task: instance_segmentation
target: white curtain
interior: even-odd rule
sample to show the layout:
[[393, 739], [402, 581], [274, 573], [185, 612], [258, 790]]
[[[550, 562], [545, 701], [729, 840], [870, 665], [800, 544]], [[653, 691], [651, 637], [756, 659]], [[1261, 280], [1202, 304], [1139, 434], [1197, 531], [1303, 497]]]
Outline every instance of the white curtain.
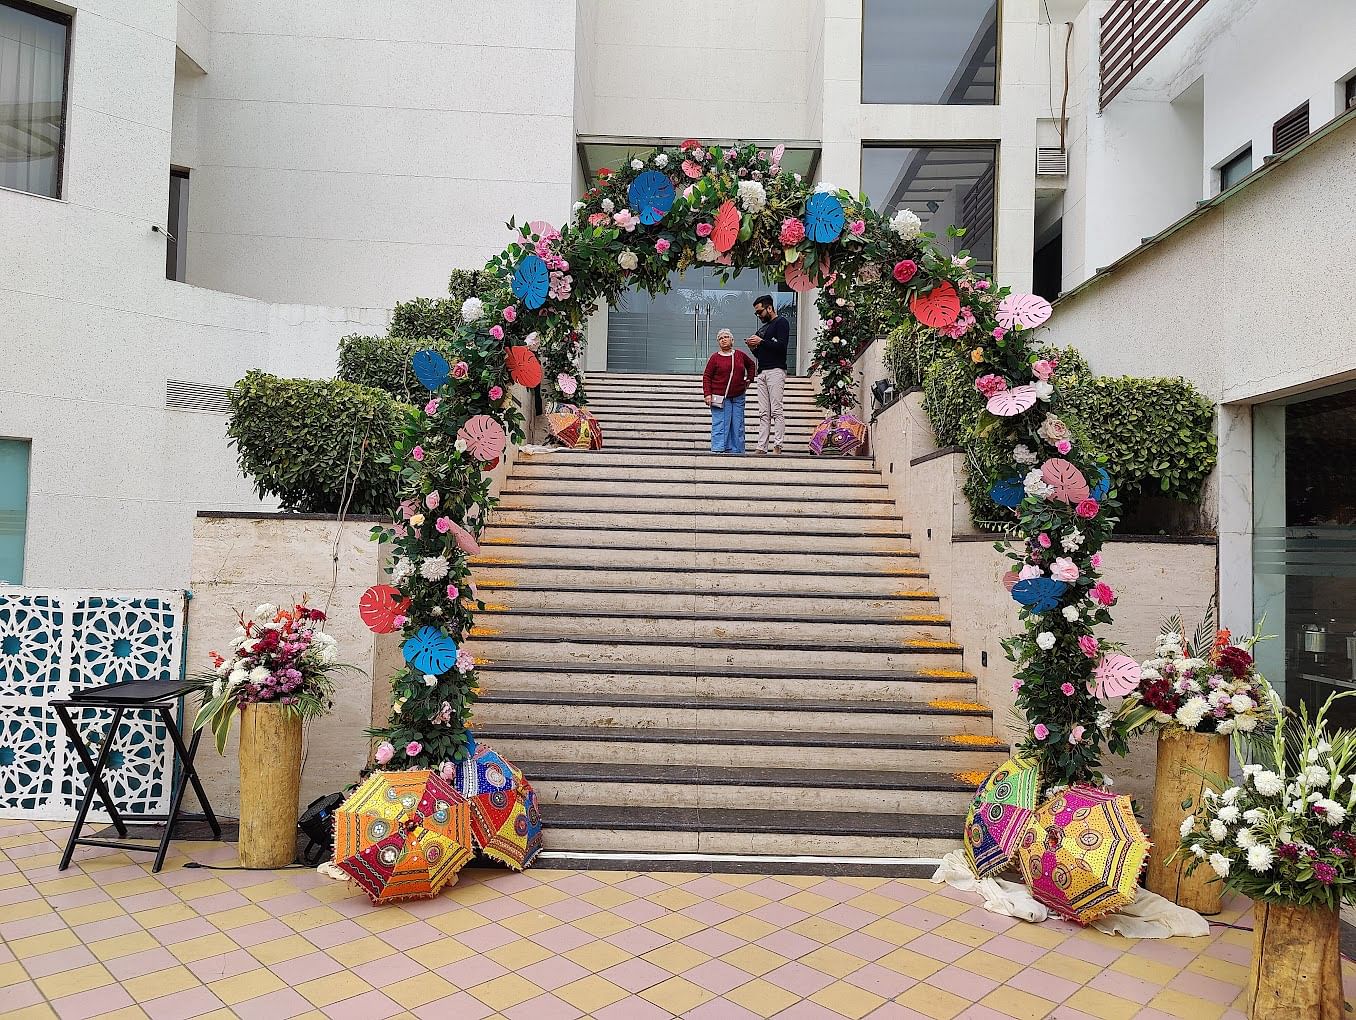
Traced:
[[35, 14], [0, 0], [0, 186], [57, 198], [63, 119], [67, 25]]

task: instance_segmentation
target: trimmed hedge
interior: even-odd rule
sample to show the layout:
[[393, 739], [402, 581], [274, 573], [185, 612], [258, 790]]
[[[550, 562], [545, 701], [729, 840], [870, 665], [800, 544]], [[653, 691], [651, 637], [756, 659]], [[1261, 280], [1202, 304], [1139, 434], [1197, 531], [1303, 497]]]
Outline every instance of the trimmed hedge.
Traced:
[[337, 380], [384, 391], [396, 400], [412, 405], [427, 398], [428, 392], [414, 375], [411, 365], [414, 353], [427, 349], [437, 350], [451, 361], [456, 360], [452, 339], [433, 339], [422, 336], [393, 336], [388, 337], [348, 336], [339, 341]]
[[461, 301], [451, 298], [418, 298], [396, 304], [388, 332], [390, 337], [408, 339], [451, 339], [461, 324]]
[[[236, 384], [231, 391], [227, 435], [237, 450], [241, 471], [252, 479], [260, 498], [275, 497], [287, 511], [318, 513], [387, 514], [397, 504], [397, 477], [382, 460], [388, 456], [411, 410], [382, 390], [337, 380], [283, 379], [254, 369]], [[344, 493], [351, 490], [346, 509], [342, 507]]]

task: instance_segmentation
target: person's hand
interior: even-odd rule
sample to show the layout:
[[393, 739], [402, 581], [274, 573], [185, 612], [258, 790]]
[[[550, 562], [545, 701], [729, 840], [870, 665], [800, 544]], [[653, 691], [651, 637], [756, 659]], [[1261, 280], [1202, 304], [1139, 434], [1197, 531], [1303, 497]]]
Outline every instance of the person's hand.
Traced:
[[705, 404], [709, 407], [711, 404], [712, 397], [708, 395], [704, 395], [703, 399]]
[[761, 342], [761, 338], [755, 335], [746, 338], [745, 343], [751, 348], [756, 348]]

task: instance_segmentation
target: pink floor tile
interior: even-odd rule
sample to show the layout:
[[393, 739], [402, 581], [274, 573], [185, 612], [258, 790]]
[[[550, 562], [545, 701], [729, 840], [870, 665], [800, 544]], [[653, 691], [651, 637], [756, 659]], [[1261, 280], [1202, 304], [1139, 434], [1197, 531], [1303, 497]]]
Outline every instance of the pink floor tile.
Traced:
[[902, 881], [888, 883], [873, 890], [875, 893], [897, 901], [904, 904], [910, 904], [931, 894], [932, 890], [928, 888], [921, 888]]
[[1251, 946], [1241, 946], [1216, 940], [1205, 952], [1206, 955], [1244, 966], [1250, 965], [1251, 957]]
[[93, 954], [85, 946], [79, 945], [23, 960], [23, 966], [31, 978], [37, 979], [65, 971], [72, 970], [97, 962]]
[[669, 1012], [638, 996], [630, 996], [593, 1012], [594, 1020], [671, 1020], [672, 1016]]
[[641, 899], [636, 900], [611, 908], [612, 913], [625, 918], [639, 924], [643, 924], [669, 914], [668, 910], [654, 903]]
[[873, 963], [871, 963], [847, 976], [842, 980], [886, 998], [893, 998], [915, 984], [915, 980]]
[[559, 953], [567, 952], [582, 945], [597, 941], [593, 935], [566, 924], [539, 933], [531, 936], [531, 940], [544, 947]]
[[796, 959], [821, 947], [820, 943], [794, 932], [784, 930], [772, 933], [758, 940], [755, 944], [789, 959]]
[[587, 976], [592, 972], [564, 957], [556, 957], [523, 967], [519, 972], [525, 978], [546, 991], [553, 991], [557, 988]]
[[753, 976], [736, 967], [718, 959], [711, 959], [688, 970], [682, 976], [688, 980], [713, 993], [720, 995], [749, 982]]
[[400, 951], [407, 951], [446, 937], [442, 932], [428, 924], [421, 921], [399, 927], [380, 934], [382, 941]]
[[1016, 974], [1005, 983], [1010, 986], [1056, 1003], [1061, 1002], [1078, 990], [1081, 986], [1076, 982], [1034, 969], [1027, 969]]
[[39, 988], [33, 982], [23, 981], [6, 987], [3, 992], [6, 1011], [16, 1011], [43, 1002], [44, 998]]
[[198, 917], [152, 927], [147, 929], [163, 946], [175, 945], [205, 935], [216, 933], [217, 929], [208, 921]]
[[507, 969], [490, 959], [483, 957], [471, 957], [437, 969], [437, 973], [459, 988], [469, 988], [508, 973]]
[[480, 1020], [491, 1015], [495, 1011], [464, 991], [413, 1009], [413, 1014], [421, 1020]]
[[342, 965], [323, 952], [317, 952], [297, 958], [286, 963], [283, 970], [289, 983], [294, 986], [309, 980], [335, 973], [344, 969]]
[[578, 896], [597, 889], [604, 885], [600, 881], [584, 874], [575, 874], [552, 884], [552, 888], [571, 896]]
[[293, 934], [292, 929], [278, 920], [272, 918], [232, 929], [230, 936], [237, 945], [247, 948]]
[[1005, 936], [999, 935], [992, 939], [984, 945], [984, 951], [1022, 965], [1029, 965], [1046, 954], [1047, 950], [1043, 948]]
[[407, 956], [399, 953], [372, 961], [350, 968], [354, 973], [375, 987], [382, 988], [425, 972], [425, 968], [416, 961]]
[[1006, 931], [1016, 925], [1024, 923], [1017, 919], [994, 913], [979, 907], [975, 907], [961, 915], [958, 919], [970, 925], [990, 932], [999, 933]]
[[205, 987], [198, 987], [167, 995], [141, 1004], [143, 1009], [152, 1020], [186, 1020], [224, 1007], [221, 1001]]
[[292, 1017], [308, 1012], [313, 1008], [311, 1004], [292, 988], [283, 988], [271, 993], [238, 1003], [231, 1007], [236, 1016], [242, 1020], [288, 1020]]
[[1234, 985], [1206, 976], [1182, 971], [1168, 983], [1168, 987], [1195, 996], [1224, 1005], [1230, 1005], [1237, 997], [1239, 989]]
[[682, 944], [705, 953], [710, 956], [722, 956], [746, 944], [744, 940], [717, 929], [705, 929], [679, 940]]
[[57, 913], [53, 911], [20, 920], [0, 924], [0, 937], [7, 941], [11, 941], [28, 936], [44, 934], [66, 928], [65, 924]]
[[1002, 1013], [981, 1004], [973, 1004], [957, 1016], [957, 1020], [1011, 1020], [1010, 1015]]
[[867, 1015], [863, 1020], [933, 1020], [924, 1015], [897, 1003], [887, 1002]]
[[368, 935], [368, 931], [352, 920], [344, 919], [307, 930], [301, 933], [306, 940], [319, 949], [325, 949], [355, 941]]
[[577, 899], [567, 899], [550, 904], [543, 908], [543, 912], [559, 920], [567, 922], [572, 921], [598, 913], [603, 909], [585, 901]]
[[252, 902], [237, 891], [232, 890], [189, 901], [195, 911], [202, 915], [207, 915], [248, 905]]
[[62, 910], [107, 901], [111, 898], [100, 887], [92, 887], [65, 894], [47, 897], [48, 903], [56, 910]]
[[639, 875], [618, 884], [615, 888], [639, 897], [649, 896], [667, 890], [670, 886], [648, 875]]
[[376, 989], [322, 1008], [322, 1012], [333, 1020], [384, 1020], [404, 1012], [404, 1008]]
[[913, 940], [908, 946], [909, 950], [920, 953], [932, 959], [945, 963], [953, 962], [970, 951], [968, 947], [931, 933], [927, 933]]
[[534, 888], [541, 884], [535, 877], [529, 874], [519, 872], [513, 873], [499, 874], [485, 880], [481, 884], [498, 892], [508, 895]]
[[808, 1000], [804, 1000], [775, 1015], [775, 1020], [842, 1020], [841, 1014], [828, 1009]]
[[134, 913], [159, 907], [176, 905], [181, 902], [174, 893], [166, 889], [161, 889], [120, 899], [119, 904], [127, 913]]
[[320, 902], [306, 892], [297, 892], [260, 902], [260, 906], [275, 917], [280, 917], [318, 906]]
[[708, 901], [704, 901], [684, 908], [680, 913], [693, 919], [713, 927], [739, 915], [739, 912], [721, 904]]
[[120, 981], [162, 970], [179, 965], [179, 960], [165, 948], [157, 948], [106, 961], [104, 965], [113, 976]]
[[845, 903], [824, 911], [819, 915], [825, 918], [843, 926], [856, 930], [877, 920], [877, 915]]
[[187, 964], [188, 969], [204, 983], [235, 976], [258, 968], [259, 964], [255, 958], [242, 949]]
[[957, 967], [946, 967], [925, 979], [927, 983], [973, 1001], [983, 997], [999, 986], [999, 982], [973, 973]]
[[419, 918], [426, 919], [440, 916], [456, 910], [465, 909], [460, 904], [448, 897], [441, 896], [430, 899], [418, 900], [402, 904], [402, 908], [407, 912]]
[[600, 972], [600, 976], [632, 993], [638, 993], [666, 980], [671, 976], [669, 972], [643, 959], [635, 958], [623, 962]]
[[780, 928], [788, 927], [810, 916], [807, 912], [790, 906], [784, 903], [774, 902], [760, 907], [750, 912], [750, 916], [763, 920]]
[[1089, 987], [1144, 1005], [1162, 991], [1162, 986], [1116, 971], [1107, 970], [1095, 976], [1088, 984]]
[[854, 932], [831, 943], [833, 947], [848, 953], [862, 960], [875, 961], [893, 951], [896, 947], [889, 943], [859, 931]]
[[75, 927], [73, 930], [83, 943], [87, 944], [93, 942], [141, 931], [141, 927], [134, 918], [125, 915], [115, 917]]
[[833, 978], [796, 961], [791, 961], [763, 975], [764, 980], [803, 997], [810, 995], [833, 982]]
[[[1159, 940], [1141, 939], [1129, 951], [1135, 955], [1142, 956], [1173, 967], [1182, 968], [1189, 964], [1198, 954], [1199, 950], [1182, 945], [1177, 945]], [[1207, 945], [1203, 939], [1201, 945]]]
[[707, 1002], [684, 1014], [684, 1020], [762, 1020], [758, 1015], [724, 998], [717, 998]]
[[511, 1020], [577, 1020], [584, 1015], [580, 1010], [551, 994], [546, 994], [516, 1005], [504, 1011], [504, 1016]]
[[745, 891], [761, 896], [767, 899], [777, 901], [797, 893], [799, 889], [773, 878], [765, 878], [745, 887]]
[[905, 906], [889, 915], [890, 919], [924, 931], [929, 932], [947, 922], [950, 919], [942, 915], [913, 906]]
[[278, 877], [269, 871], [238, 870], [218, 873], [218, 877], [227, 885], [234, 889], [243, 889], [269, 883]]
[[469, 948], [487, 952], [516, 940], [519, 936], [510, 930], [492, 923], [461, 933], [458, 937], [458, 941]]
[[119, 985], [110, 985], [54, 1000], [51, 1005], [61, 1020], [82, 1020], [131, 1005], [133, 1001], [130, 995]]
[[6, 906], [18, 903], [36, 900], [41, 898], [36, 889], [28, 885], [24, 885], [0, 891], [0, 906]]
[[641, 955], [659, 947], [668, 944], [672, 940], [648, 928], [633, 928], [616, 933], [607, 937], [604, 941], [629, 951], [636, 955]]

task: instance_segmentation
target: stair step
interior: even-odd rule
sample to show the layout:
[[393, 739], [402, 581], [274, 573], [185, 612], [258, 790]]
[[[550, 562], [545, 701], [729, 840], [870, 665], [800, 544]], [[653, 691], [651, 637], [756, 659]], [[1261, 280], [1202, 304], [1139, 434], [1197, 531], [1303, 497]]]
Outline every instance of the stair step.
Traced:
[[753, 566], [702, 570], [692, 570], [681, 567], [618, 567], [574, 565], [505, 564], [480, 565], [473, 576], [482, 598], [491, 599], [495, 589], [545, 585], [565, 590], [576, 586], [618, 589], [671, 588], [676, 583], [683, 583], [694, 594], [718, 593], [732, 586], [757, 591], [792, 591], [832, 595], [845, 588], [867, 595], [888, 596], [900, 591], [926, 588], [927, 573], [908, 566], [873, 572], [845, 570], [822, 571], [810, 570], [801, 571]]
[[[573, 545], [578, 548], [647, 549], [672, 549], [716, 551], [747, 551], [747, 544], [736, 549], [731, 546], [742, 537], [737, 533], [706, 528], [679, 527], [669, 528], [660, 526], [599, 528], [578, 524], [533, 525], [504, 523], [496, 519], [480, 536], [481, 548], [527, 548], [545, 545]], [[771, 551], [812, 551], [840, 556], [893, 555], [913, 552], [910, 536], [885, 532], [863, 533], [803, 530], [791, 532], [762, 533], [757, 537], [760, 555]]]
[[889, 503], [885, 484], [860, 484], [806, 483], [798, 485], [774, 480], [758, 481], [712, 479], [657, 479], [618, 477], [604, 479], [572, 478], [567, 475], [535, 478], [514, 475], [503, 493], [505, 498], [531, 494], [596, 498], [609, 497], [628, 501], [635, 498], [681, 500], [698, 499], [709, 500], [716, 499], [735, 500], [760, 506], [769, 501], [788, 504], [829, 502], [843, 505]]
[[824, 457], [784, 453], [778, 457], [737, 457], [700, 450], [684, 453], [631, 451], [621, 454], [607, 450], [583, 451], [554, 448], [547, 452], [522, 452], [515, 462], [514, 470], [525, 467], [569, 465], [589, 468], [614, 467], [638, 470], [650, 468], [697, 468], [715, 470], [798, 472], [869, 472], [879, 478], [869, 459]]
[[[539, 499], [536, 506], [499, 505], [492, 513], [493, 526], [517, 525], [550, 528], [558, 525], [622, 530], [663, 528], [666, 523], [677, 529], [699, 527], [715, 532], [741, 533], [767, 525], [763, 514], [740, 508], [717, 511], [681, 510], [637, 510], [603, 506], [562, 509]], [[820, 512], [799, 514], [792, 518], [782, 518], [778, 523], [778, 531], [785, 535], [812, 535], [830, 532], [843, 535], [880, 534], [904, 535], [898, 518], [885, 515], [847, 512], [836, 513], [826, 509]]]
[[687, 611], [599, 609], [585, 596], [547, 607], [522, 608], [512, 603], [487, 603], [487, 610], [478, 615], [477, 635], [491, 631], [507, 633], [520, 628], [542, 633], [569, 635], [584, 632], [595, 638], [606, 635], [655, 636], [693, 640], [711, 640], [725, 636], [817, 641], [837, 641], [847, 636], [881, 642], [898, 641], [910, 636], [945, 637], [950, 622], [941, 613], [921, 611], [900, 613], [893, 618], [861, 619], [846, 616], [824, 617], [763, 612], [735, 616]]
[[[560, 490], [556, 488], [527, 491], [514, 487], [505, 489], [501, 494], [502, 505], [510, 509], [577, 509], [624, 510], [667, 513], [674, 509], [684, 512], [704, 514], [729, 510], [731, 498], [690, 491], [667, 495], [598, 495]], [[766, 516], [793, 515], [799, 517], [815, 515], [843, 516], [825, 512], [844, 504], [832, 496], [795, 498], [758, 498], [755, 505], [760, 514]], [[848, 506], [859, 516], [886, 517], [891, 500], [883, 496], [878, 498], [856, 499]]]
[[872, 595], [860, 592], [795, 592], [742, 589], [718, 589], [698, 594], [686, 588], [605, 586], [582, 583], [565, 590], [555, 585], [525, 582], [514, 586], [503, 582], [479, 590], [486, 605], [514, 611], [568, 610], [574, 607], [603, 612], [626, 611], [641, 603], [659, 613], [673, 612], [690, 613], [701, 618], [734, 620], [763, 615], [774, 609], [780, 613], [819, 617], [828, 620], [892, 621], [908, 615], [941, 615], [938, 596], [921, 585], [915, 592], [903, 587], [889, 594]]
[[665, 483], [678, 482], [724, 483], [729, 484], [800, 486], [806, 484], [838, 488], [881, 486], [880, 475], [868, 462], [857, 461], [858, 470], [833, 472], [807, 468], [776, 470], [776, 461], [770, 469], [762, 463], [773, 458], [726, 457], [700, 466], [639, 466], [622, 462], [596, 466], [579, 461], [552, 463], [547, 457], [514, 467], [514, 479], [536, 480], [553, 479], [598, 482], [621, 480]]
[[[553, 545], [497, 545], [470, 559], [473, 567], [523, 566], [540, 569], [562, 566], [615, 569], [631, 567], [649, 570], [710, 571], [735, 572], [755, 567], [762, 569], [767, 555], [760, 549], [752, 547], [720, 550], [671, 549], [625, 547]], [[813, 573], [829, 576], [834, 569], [849, 567], [855, 572], [868, 571], [888, 572], [891, 567], [918, 563], [918, 553], [911, 551], [892, 553], [868, 552], [855, 556], [816, 551], [781, 550], [776, 555], [777, 570], [782, 572]]]

